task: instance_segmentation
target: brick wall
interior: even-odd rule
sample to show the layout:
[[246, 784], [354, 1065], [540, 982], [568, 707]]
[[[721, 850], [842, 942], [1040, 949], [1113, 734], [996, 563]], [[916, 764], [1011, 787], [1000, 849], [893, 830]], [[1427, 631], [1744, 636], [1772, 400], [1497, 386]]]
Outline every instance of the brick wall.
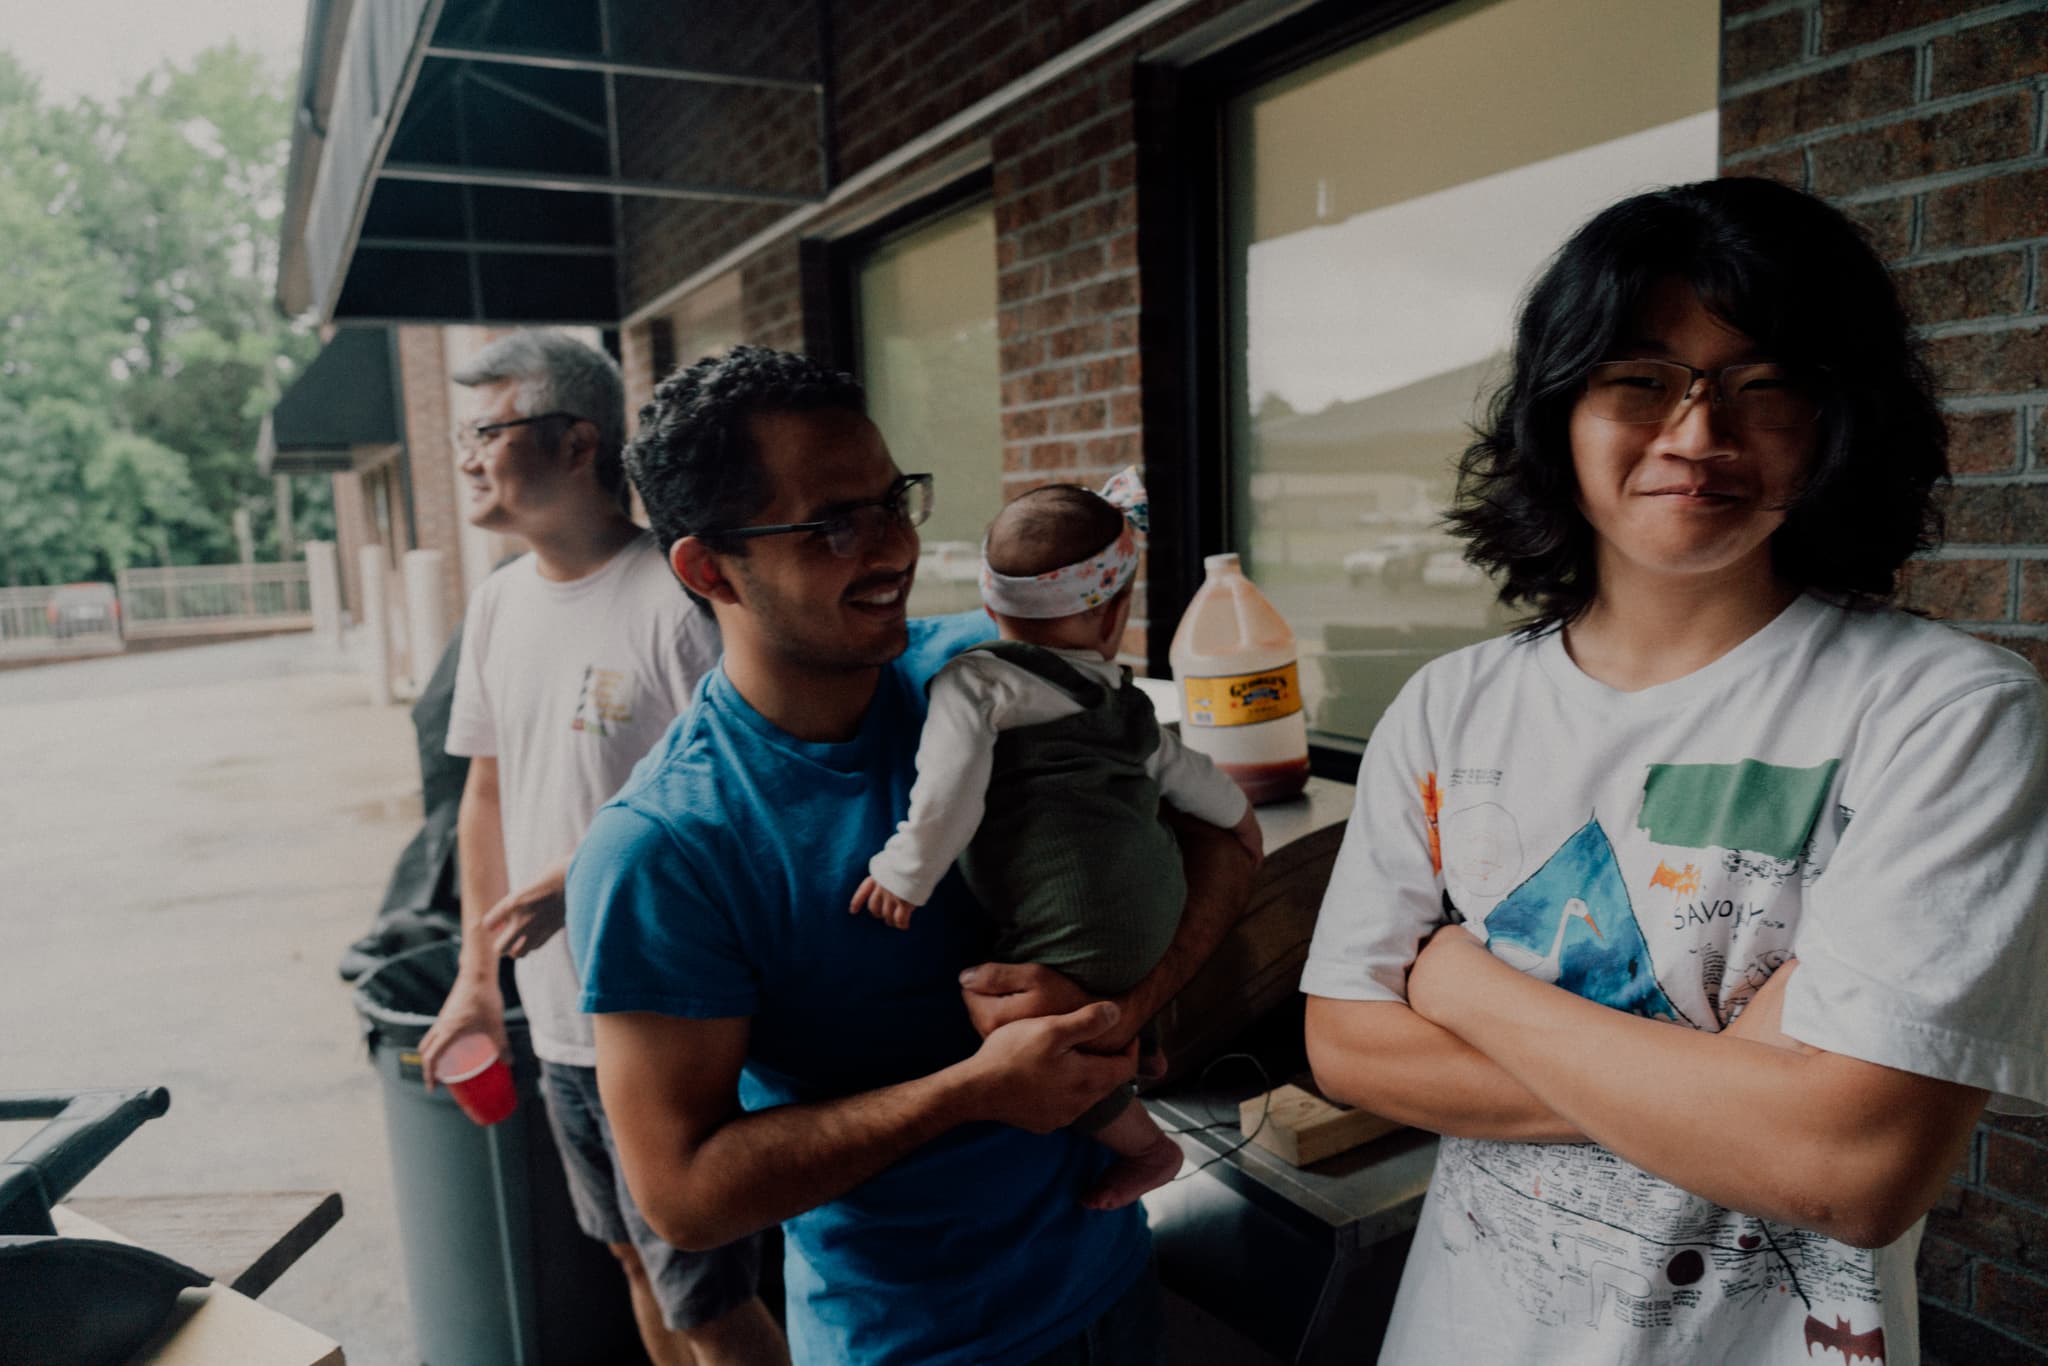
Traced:
[[448, 437], [452, 424], [442, 328], [436, 327], [402, 327], [397, 329], [404, 423], [411, 479], [415, 547], [441, 551], [443, 594], [451, 622], [460, 615], [465, 599], [461, 547], [461, 509], [459, 505], [454, 453]]
[[[1134, 70], [1139, 44], [1154, 44], [1227, 6], [1198, 5], [1098, 58], [895, 174], [870, 192], [879, 197], [968, 141], [988, 140], [997, 232], [1002, 451], [1006, 497], [1054, 480], [1099, 480], [1144, 457], [1140, 424]], [[1002, 6], [961, 6], [942, 0], [839, 0], [831, 6], [836, 51], [835, 160], [843, 180], [1139, 7], [1139, 0], [1027, 0]], [[708, 206], [653, 206], [627, 221], [629, 308], [699, 269], [782, 215]], [[805, 335], [798, 238], [791, 236], [748, 258], [741, 270], [745, 336], [758, 344], [800, 349]], [[629, 397], [636, 408], [651, 387], [645, 326], [626, 330]], [[757, 69], [787, 70], [809, 36], [790, 24], [782, 29], [783, 57], [756, 46], [748, 58]], [[643, 120], [679, 118], [680, 95], [663, 105], [628, 104], [622, 96], [622, 126], [631, 145]], [[705, 173], [675, 138], [669, 151], [649, 156], [634, 174]], [[1126, 661], [1142, 665], [1148, 641], [1142, 584], [1125, 647]], [[787, 139], [765, 174], [792, 175], [803, 130], [784, 124]], [[699, 139], [697, 150], [717, 160], [716, 144]]]
[[[1862, 223], [1893, 268], [1927, 339], [1949, 413], [1955, 481], [1947, 500], [1947, 543], [1908, 568], [1904, 601], [2048, 665], [2048, 152], [2048, 4], [1935, 0], [1724, 0], [1722, 151], [1726, 171], [1772, 176], [1830, 198]], [[1930, 1365], [2048, 1360], [2048, 1122], [1994, 1118], [1978, 1130], [1967, 1159], [1930, 1219], [1921, 1257], [1924, 1340]]]

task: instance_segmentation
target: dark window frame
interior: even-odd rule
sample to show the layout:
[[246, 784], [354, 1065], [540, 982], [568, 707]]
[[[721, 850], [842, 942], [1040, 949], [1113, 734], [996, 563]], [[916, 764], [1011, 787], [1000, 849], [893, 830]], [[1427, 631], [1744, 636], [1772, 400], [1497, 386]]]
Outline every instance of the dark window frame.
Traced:
[[993, 169], [986, 163], [933, 189], [920, 188], [899, 203], [882, 205], [879, 212], [866, 216], [855, 226], [805, 237], [799, 244], [799, 276], [805, 353], [816, 360], [859, 377], [860, 369], [856, 288], [858, 268], [873, 250], [891, 238], [967, 208], [993, 195]]
[[[1226, 337], [1225, 187], [1227, 178], [1224, 112], [1230, 100], [1358, 43], [1446, 7], [1455, 0], [1323, 0], [1285, 17], [1230, 36], [1184, 59], [1169, 51], [1142, 59], [1136, 70], [1139, 211], [1140, 345], [1145, 382], [1142, 403], [1153, 531], [1147, 562], [1148, 669], [1154, 677], [1169, 678], [1171, 630], [1202, 581], [1204, 555], [1234, 550]], [[1364, 740], [1310, 730], [1311, 772], [1344, 781], [1354, 780]]]

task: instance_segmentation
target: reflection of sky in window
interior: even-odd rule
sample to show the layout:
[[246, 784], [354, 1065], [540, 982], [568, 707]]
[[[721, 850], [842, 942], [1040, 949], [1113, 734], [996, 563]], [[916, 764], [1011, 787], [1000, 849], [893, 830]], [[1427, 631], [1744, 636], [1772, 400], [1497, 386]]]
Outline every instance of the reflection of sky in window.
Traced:
[[1515, 303], [1534, 274], [1572, 231], [1601, 208], [1640, 189], [1710, 177], [1716, 169], [1717, 112], [1711, 111], [1357, 215], [1340, 223], [1308, 229], [1252, 245], [1248, 263], [1248, 399], [1276, 393], [1297, 411], [1314, 412], [1333, 402], [1363, 399], [1481, 361], [1507, 348]]

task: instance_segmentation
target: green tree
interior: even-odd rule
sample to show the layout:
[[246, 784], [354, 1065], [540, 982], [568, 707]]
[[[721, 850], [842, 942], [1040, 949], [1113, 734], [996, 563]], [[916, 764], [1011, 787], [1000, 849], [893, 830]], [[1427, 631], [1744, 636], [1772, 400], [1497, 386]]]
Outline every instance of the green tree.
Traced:
[[[19, 65], [0, 52], [0, 397], [24, 423], [0, 441], [0, 510], [0, 565], [6, 581], [56, 581], [140, 562], [210, 562], [234, 558], [233, 515], [244, 506], [254, 514], [261, 546], [273, 553], [277, 542], [269, 486], [253, 462], [258, 426], [287, 379], [318, 350], [310, 330], [281, 320], [271, 303], [290, 124], [288, 83], [232, 42], [153, 73], [112, 104], [49, 105]], [[304, 489], [301, 498], [319, 514], [325, 490]]]

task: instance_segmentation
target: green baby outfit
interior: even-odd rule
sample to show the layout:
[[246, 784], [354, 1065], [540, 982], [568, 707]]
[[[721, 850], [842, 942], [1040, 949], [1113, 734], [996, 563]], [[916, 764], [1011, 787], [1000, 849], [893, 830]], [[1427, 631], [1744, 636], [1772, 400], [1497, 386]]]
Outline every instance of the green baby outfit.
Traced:
[[[1186, 900], [1186, 885], [1177, 841], [1159, 819], [1160, 788], [1146, 770], [1161, 735], [1151, 704], [1124, 669], [1122, 687], [1114, 692], [1087, 678], [1048, 650], [1012, 640], [976, 645], [1061, 690], [1084, 709], [1071, 716], [1003, 731], [997, 738], [983, 821], [958, 862], [963, 876], [996, 925], [994, 961], [1038, 963], [1056, 969], [1094, 995], [1113, 996], [1131, 988], [1157, 964], [1174, 937]], [[1113, 1094], [1076, 1122], [1090, 1132], [1119, 1114], [1131, 1095], [1128, 1089]]]

